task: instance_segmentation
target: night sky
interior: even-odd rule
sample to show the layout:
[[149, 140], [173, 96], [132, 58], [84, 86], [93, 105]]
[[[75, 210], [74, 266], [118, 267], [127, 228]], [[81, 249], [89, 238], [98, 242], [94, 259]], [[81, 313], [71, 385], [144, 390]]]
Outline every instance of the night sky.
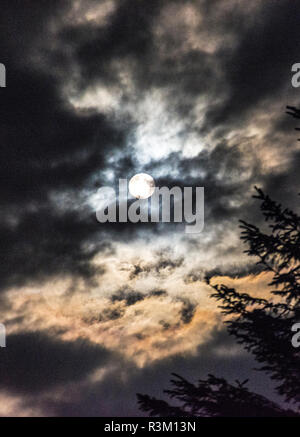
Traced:
[[[173, 371], [193, 380], [211, 373], [230, 380], [250, 378], [249, 387], [276, 400], [270, 380], [262, 373], [253, 372], [256, 362], [227, 334], [217, 302], [209, 297], [212, 291], [205, 281], [206, 274], [212, 276], [212, 282], [227, 284], [256, 295], [267, 296], [270, 275], [261, 272], [240, 241], [239, 218], [260, 226], [262, 222], [257, 203], [252, 197], [255, 184], [276, 200], [297, 211], [298, 205], [300, 153], [295, 120], [285, 114], [286, 105], [300, 106], [299, 91], [291, 86], [291, 66], [300, 60], [300, 3], [289, 0], [69, 0], [1, 0], [0, 23], [0, 62], [6, 66], [7, 86], [0, 89], [0, 250], [0, 321], [7, 329], [7, 348], [0, 348], [0, 416], [141, 416], [136, 400], [136, 392], [161, 397]], [[183, 225], [170, 223], [99, 223], [96, 218], [97, 190], [103, 186], [117, 187], [119, 178], [129, 179], [142, 171], [154, 177], [157, 186], [205, 187], [205, 228], [200, 234], [186, 235]]]

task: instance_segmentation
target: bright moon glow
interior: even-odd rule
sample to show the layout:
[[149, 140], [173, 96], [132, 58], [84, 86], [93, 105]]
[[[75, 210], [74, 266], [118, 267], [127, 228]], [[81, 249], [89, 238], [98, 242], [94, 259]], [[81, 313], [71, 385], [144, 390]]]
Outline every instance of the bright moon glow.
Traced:
[[145, 199], [151, 196], [153, 193], [155, 189], [155, 183], [153, 178], [149, 175], [144, 173], [139, 173], [141, 174], [137, 174], [130, 179], [129, 184], [129, 191], [132, 196], [137, 198], [140, 199]]

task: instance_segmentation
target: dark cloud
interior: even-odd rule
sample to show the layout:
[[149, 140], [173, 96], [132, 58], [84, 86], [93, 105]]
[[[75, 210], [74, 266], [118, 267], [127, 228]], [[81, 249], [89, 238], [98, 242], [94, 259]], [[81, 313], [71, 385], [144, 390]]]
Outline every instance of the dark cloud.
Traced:
[[198, 269], [194, 269], [188, 273], [184, 277], [184, 281], [186, 284], [205, 281], [216, 276], [228, 276], [236, 278], [241, 278], [253, 274], [258, 274], [262, 272], [263, 268], [255, 263], [253, 264], [239, 266], [237, 265], [228, 265], [224, 266], [221, 265], [217, 268], [209, 270], [204, 269], [200, 267]]
[[113, 70], [111, 67], [111, 62], [116, 60], [120, 61], [128, 59], [132, 60], [139, 59], [139, 63], [143, 64], [147, 58], [149, 51], [153, 50], [153, 41], [152, 26], [165, 1], [155, 0], [148, 2], [144, 0], [140, 2], [133, 2], [129, 0], [119, 2], [116, 11], [113, 13], [108, 26], [104, 27], [100, 26], [91, 33], [88, 25], [81, 28], [76, 28], [72, 27], [63, 31], [62, 38], [72, 44], [78, 40], [76, 51], [77, 62], [83, 71], [81, 76], [84, 80], [89, 82], [94, 79], [104, 78], [108, 83], [114, 80]]
[[126, 305], [129, 306], [133, 305], [137, 302], [142, 300], [146, 297], [145, 296], [144, 294], [130, 289], [131, 288], [125, 288], [127, 289], [122, 289], [117, 292], [111, 296], [111, 300], [112, 302], [121, 301], [125, 301]]
[[150, 394], [159, 398], [164, 397], [163, 390], [169, 387], [169, 382], [172, 372], [188, 377], [191, 381], [196, 381], [200, 378], [206, 378], [209, 372], [221, 377], [225, 377], [232, 383], [237, 379], [241, 381], [250, 378], [248, 385], [250, 389], [265, 395], [273, 396], [273, 399], [279, 400], [274, 393], [274, 384], [270, 382], [267, 386], [262, 373], [257, 374], [253, 369], [256, 364], [250, 355], [237, 348], [235, 342], [224, 330], [216, 331], [210, 340], [200, 346], [194, 355], [180, 354], [157, 361], [138, 370], [131, 362], [124, 362], [114, 370], [108, 373], [104, 379], [98, 382], [84, 384], [77, 389], [70, 387], [70, 398], [65, 400], [40, 399], [40, 407], [49, 414], [63, 416], [107, 416], [111, 417], [124, 416], [140, 416], [145, 414], [138, 410], [136, 396], [137, 392]]
[[41, 66], [33, 55], [35, 47], [47, 43], [47, 35], [51, 36], [49, 28], [51, 20], [57, 19], [67, 8], [68, 2], [53, 2], [50, 8], [46, 1], [27, 4], [14, 1], [3, 3], [2, 8], [1, 21], [3, 25], [0, 40], [0, 53], [7, 69], [7, 88], [1, 90], [0, 108], [1, 124], [0, 135], [2, 147], [0, 152], [1, 170], [0, 200], [3, 217], [0, 226], [0, 241], [4, 255], [4, 264], [1, 264], [1, 286], [18, 285], [28, 280], [39, 279], [47, 275], [72, 273], [76, 275], [91, 276], [93, 272], [90, 262], [97, 249], [87, 247], [93, 237], [99, 230], [95, 219], [72, 208], [73, 204], [65, 213], [65, 200], [58, 197], [68, 191], [70, 196], [90, 183], [92, 176], [104, 168], [105, 155], [113, 148], [121, 148], [124, 144], [124, 132], [114, 126], [102, 114], [79, 113], [70, 108], [62, 96], [62, 81], [55, 73], [55, 69], [49, 71], [43, 68], [43, 62], [47, 52], [47, 46], [44, 47], [45, 53], [40, 53]]
[[178, 297], [173, 300], [175, 301], [179, 301], [182, 305], [179, 311], [179, 320], [172, 324], [163, 320], [160, 321], [160, 325], [162, 326], [165, 331], [167, 331], [170, 329], [178, 328], [183, 324], [185, 325], [190, 323], [192, 320], [195, 314], [197, 308], [197, 304], [192, 302], [187, 298], [178, 298]]
[[[226, 87], [228, 95], [222, 104], [214, 106], [207, 112], [207, 120], [210, 125], [228, 122], [234, 119], [235, 123], [250, 112], [255, 116], [256, 105], [264, 100], [269, 99], [269, 103], [277, 99], [282, 89], [286, 88], [290, 81], [290, 70], [298, 56], [300, 47], [299, 38], [299, 28], [297, 18], [300, 12], [300, 5], [286, 0], [282, 2], [262, 2], [254, 16], [247, 16], [244, 21], [244, 28], [239, 28], [238, 38], [236, 40], [237, 45], [234, 50], [224, 48], [216, 55], [224, 59], [223, 67], [225, 72]], [[232, 16], [228, 24], [232, 25], [233, 18], [237, 22], [236, 16]]]
[[90, 281], [95, 273], [101, 275], [104, 267], [94, 268], [90, 262], [98, 251], [108, 246], [104, 244], [93, 244], [93, 237], [98, 230], [96, 222], [91, 218], [85, 218], [72, 211], [59, 214], [50, 207], [40, 207], [37, 211], [20, 213], [16, 218], [17, 224], [13, 225], [2, 223], [0, 227], [0, 239], [5, 261], [0, 267], [1, 275], [0, 286], [5, 287], [16, 285], [22, 285], [34, 280], [38, 281], [54, 275], [65, 275], [71, 272], [75, 278], [81, 276]]
[[196, 309], [197, 305], [192, 303], [190, 300], [186, 299], [182, 299], [183, 304], [180, 313], [180, 317], [183, 324], [187, 324], [190, 323], [194, 316]]
[[[73, 56], [72, 61], [80, 70], [79, 88], [83, 89], [99, 82], [106, 85], [118, 85], [120, 78], [116, 69], [116, 62], [128, 64], [133, 75], [135, 90], [141, 93], [155, 87], [168, 87], [172, 84], [181, 86], [189, 94], [193, 94], [197, 85], [198, 92], [206, 90], [207, 82], [203, 83], [206, 75], [210, 73], [209, 60], [203, 62], [206, 55], [203, 51], [193, 51], [182, 58], [171, 58], [163, 59], [159, 54], [155, 40], [155, 27], [165, 7], [172, 5], [175, 13], [176, 7], [191, 3], [187, 0], [148, 0], [135, 1], [125, 0], [117, 2], [116, 10], [109, 17], [107, 25], [93, 26], [92, 33], [90, 24], [76, 25], [70, 24], [64, 27], [59, 36], [62, 46], [72, 47]], [[163, 47], [167, 53], [169, 47], [173, 49], [178, 42], [174, 35], [167, 35], [163, 43]], [[128, 102], [133, 96], [125, 96], [124, 103]], [[205, 65], [204, 71], [198, 69], [200, 65]], [[196, 75], [197, 80], [192, 77]]]
[[166, 296], [167, 292], [165, 290], [157, 289], [150, 290], [149, 292], [142, 292], [134, 290], [130, 287], [128, 286], [124, 288], [122, 288], [113, 294], [111, 295], [110, 299], [113, 303], [118, 302], [125, 302], [126, 306], [130, 306], [133, 305], [138, 302], [148, 298], [151, 297], [160, 298], [158, 297]]
[[154, 254], [155, 260], [152, 262], [144, 262], [140, 260], [133, 264], [130, 268], [130, 275], [129, 277], [131, 280], [139, 276], [146, 276], [150, 274], [158, 276], [163, 276], [168, 275], [178, 268], [182, 266], [184, 262], [184, 258], [182, 257], [173, 258], [171, 255], [172, 251], [171, 248], [167, 248], [159, 251]]
[[[88, 324], [95, 324], [111, 320], [115, 320], [119, 319], [123, 317], [126, 311], [126, 307], [134, 305], [139, 302], [149, 298], [158, 298], [167, 296], [167, 291], [160, 289], [154, 289], [147, 292], [142, 292], [135, 290], [128, 286], [127, 286], [118, 290], [110, 296], [110, 302], [112, 303], [102, 310], [100, 314], [96, 316], [94, 315], [90, 317], [88, 316], [82, 319]], [[144, 338], [143, 334], [141, 333], [137, 334], [138, 339]]]
[[167, 295], [167, 291], [165, 290], [158, 289], [154, 289], [149, 292], [149, 296], [151, 296], [158, 297], [165, 296]]
[[0, 372], [0, 385], [3, 389], [28, 395], [49, 390], [57, 386], [63, 385], [73, 381], [79, 381], [89, 375], [91, 371], [107, 364], [112, 357], [112, 353], [102, 347], [93, 344], [86, 340], [66, 341], [59, 340], [40, 332], [34, 333], [15, 334], [7, 336], [7, 348], [1, 349]]

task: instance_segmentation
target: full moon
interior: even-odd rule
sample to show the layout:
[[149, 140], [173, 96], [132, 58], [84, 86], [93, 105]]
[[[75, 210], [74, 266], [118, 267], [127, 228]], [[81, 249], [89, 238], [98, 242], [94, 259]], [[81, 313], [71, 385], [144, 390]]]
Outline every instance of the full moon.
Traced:
[[149, 175], [144, 173], [134, 175], [130, 180], [129, 183], [129, 191], [132, 196], [137, 198], [140, 199], [145, 199], [151, 196], [153, 193], [155, 189], [155, 183], [153, 177]]

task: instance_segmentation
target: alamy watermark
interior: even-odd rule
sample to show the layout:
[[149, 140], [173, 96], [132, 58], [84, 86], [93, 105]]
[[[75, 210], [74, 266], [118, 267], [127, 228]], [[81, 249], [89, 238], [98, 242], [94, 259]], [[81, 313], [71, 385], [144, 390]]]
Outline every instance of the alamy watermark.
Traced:
[[291, 83], [294, 88], [296, 88], [300, 87], [300, 63], [296, 63], [294, 64], [293, 64], [291, 69], [292, 73], [295, 73], [292, 76]]
[[1, 348], [6, 347], [6, 329], [4, 325], [0, 323], [0, 346]]
[[293, 336], [291, 342], [293, 347], [296, 348], [300, 347], [300, 323], [296, 323], [292, 326], [291, 330], [294, 332], [296, 332]]
[[[97, 208], [96, 215], [97, 219], [100, 223], [104, 223], [108, 222], [113, 223], [124, 223], [128, 222], [136, 223], [140, 222], [145, 223], [156, 223], [160, 222], [165, 223], [186, 223], [185, 228], [185, 233], [190, 234], [200, 233], [204, 227], [204, 187], [182, 187], [175, 186], [171, 188], [167, 187], [155, 187], [153, 178], [146, 174], [138, 174], [131, 179], [128, 186], [128, 179], [119, 179], [119, 183], [118, 196], [114, 188], [105, 186], [100, 188], [97, 192]], [[128, 192], [138, 200], [131, 201], [128, 208]]]
[[6, 68], [4, 64], [0, 63], [0, 87], [6, 87]]

